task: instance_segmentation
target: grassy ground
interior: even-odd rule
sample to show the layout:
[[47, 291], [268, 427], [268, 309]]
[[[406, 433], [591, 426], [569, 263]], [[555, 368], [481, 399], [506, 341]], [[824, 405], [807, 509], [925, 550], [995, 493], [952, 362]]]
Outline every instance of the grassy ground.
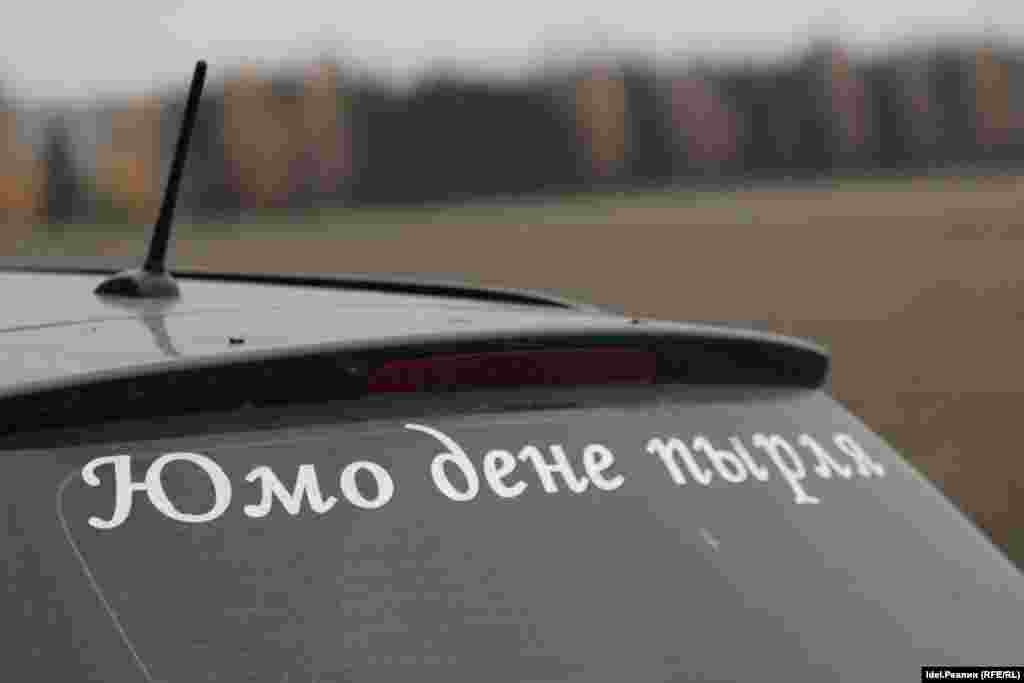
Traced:
[[[620, 212], [639, 209], [699, 209], [718, 208], [734, 212], [734, 219], [741, 223], [757, 222], [748, 199], [819, 198], [834, 193], [897, 192], [938, 193], [951, 191], [964, 192], [991, 185], [1012, 183], [1014, 179], [984, 180], [969, 178], [952, 181], [940, 178], [859, 178], [823, 183], [811, 189], [733, 190], [672, 190], [591, 192], [547, 197], [482, 200], [463, 203], [405, 207], [338, 208], [304, 212], [271, 210], [240, 218], [234, 217], [211, 221], [191, 222], [186, 218], [177, 221], [176, 235], [185, 241], [283, 233], [305, 236], [335, 236], [354, 239], [385, 239], [395, 236], [400, 229], [415, 226], [473, 224], [500, 225], [536, 224], [541, 225], [615, 223]], [[141, 226], [123, 221], [19, 230], [15, 240], [20, 254], [78, 253], [92, 249], [96, 235], [117, 239], [138, 237]]]
[[[1024, 566], [1024, 459], [1017, 422], [1024, 402], [1024, 179], [958, 181], [932, 179], [920, 181], [854, 181], [811, 189], [580, 196], [539, 203], [522, 201], [413, 209], [351, 209], [304, 215], [269, 214], [252, 220], [181, 225], [174, 256], [180, 266], [239, 270], [420, 273], [501, 285], [542, 288], [660, 318], [742, 322], [817, 339], [834, 352], [833, 393], [923, 470]], [[61, 230], [10, 230], [0, 241], [0, 254], [108, 256], [132, 263], [141, 251], [145, 226], [71, 226]]]

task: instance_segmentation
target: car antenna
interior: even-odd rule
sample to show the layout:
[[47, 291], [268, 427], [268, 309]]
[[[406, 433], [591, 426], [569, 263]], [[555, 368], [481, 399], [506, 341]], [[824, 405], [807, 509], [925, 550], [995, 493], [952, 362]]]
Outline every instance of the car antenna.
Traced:
[[181, 178], [206, 72], [206, 61], [200, 60], [196, 64], [162, 203], [152, 233], [145, 258], [141, 267], [122, 271], [106, 279], [95, 288], [95, 294], [139, 298], [174, 298], [181, 295], [178, 285], [166, 268], [166, 257]]

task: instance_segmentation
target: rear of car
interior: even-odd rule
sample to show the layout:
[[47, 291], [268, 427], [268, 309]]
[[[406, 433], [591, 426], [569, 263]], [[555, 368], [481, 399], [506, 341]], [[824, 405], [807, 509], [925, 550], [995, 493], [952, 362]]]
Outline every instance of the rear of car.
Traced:
[[[10, 389], [0, 400], [6, 432], [0, 443], [0, 486], [7, 509], [7, 532], [0, 547], [8, 573], [0, 619], [6, 628], [5, 666], [39, 680], [254, 681], [588, 681], [915, 680], [923, 665], [1021, 665], [1024, 583], [1018, 570], [900, 455], [826, 393], [827, 358], [814, 346], [779, 337], [564, 311], [539, 314], [528, 306], [481, 309], [466, 305], [429, 334], [351, 336], [348, 343], [293, 345], [215, 358], [176, 359], [63, 381], [34, 374], [30, 391]], [[214, 317], [202, 327], [166, 322], [179, 351], [218, 327]], [[395, 316], [413, 331], [430, 304], [421, 301]], [[243, 348], [275, 325], [263, 320], [238, 337]], [[371, 320], [349, 310], [347, 325]]]

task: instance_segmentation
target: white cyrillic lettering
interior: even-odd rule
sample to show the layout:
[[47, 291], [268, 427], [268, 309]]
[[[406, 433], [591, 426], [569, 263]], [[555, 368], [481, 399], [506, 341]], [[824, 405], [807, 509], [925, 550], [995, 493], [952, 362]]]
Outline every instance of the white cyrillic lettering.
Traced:
[[844, 453], [854, 460], [859, 474], [864, 477], [879, 476], [884, 476], [885, 472], [884, 467], [879, 463], [873, 460], [861, 446], [850, 435], [841, 433], [834, 435], [834, 442]]
[[671, 437], [667, 441], [660, 438], [651, 438], [646, 445], [647, 452], [659, 456], [676, 484], [681, 485], [686, 484], [686, 479], [676, 459], [681, 459], [694, 480], [703, 485], [711, 484], [712, 472], [698, 465], [689, 449], [683, 441], [675, 437]]
[[693, 449], [704, 453], [721, 477], [730, 482], [735, 483], [743, 482], [747, 479], [748, 473], [742, 461], [732, 452], [715, 448], [708, 438], [699, 434], [693, 441]]
[[798, 444], [807, 448], [812, 451], [817, 461], [814, 467], [814, 471], [819, 476], [826, 479], [831, 478], [833, 472], [844, 478], [850, 478], [853, 473], [853, 468], [847, 465], [842, 465], [835, 461], [819, 442], [807, 434], [800, 434], [797, 440]]
[[[464, 502], [474, 499], [479, 490], [479, 478], [470, 459], [457, 443], [444, 433], [427, 426], [409, 423], [404, 426], [409, 429], [423, 432], [432, 436], [446, 447], [449, 451], [437, 454], [431, 462], [431, 474], [435, 485], [446, 497], [459, 502]], [[446, 475], [445, 466], [449, 463], [454, 464], [462, 473], [466, 480], [465, 490], [459, 492]]]
[[289, 514], [293, 516], [298, 515], [301, 510], [303, 498], [308, 498], [312, 510], [318, 514], [326, 513], [336, 504], [337, 498], [333, 496], [323, 500], [314, 465], [304, 464], [299, 467], [294, 489], [290, 493], [270, 467], [264, 466], [257, 467], [246, 476], [246, 481], [251, 483], [259, 480], [261, 484], [261, 499], [259, 505], [245, 505], [244, 512], [247, 516], [254, 518], [264, 517], [269, 514], [273, 506], [273, 498], [277, 498]]
[[745, 463], [746, 467], [753, 477], [761, 481], [767, 481], [770, 477], [770, 471], [765, 467], [755, 462], [752, 456], [746, 448], [742, 441], [736, 437], [730, 437], [729, 440], [735, 454]]
[[559, 490], [553, 474], [556, 471], [560, 473], [562, 478], [569, 490], [575, 493], [579, 493], [585, 490], [589, 483], [588, 479], [579, 477], [574, 473], [563, 448], [556, 443], [548, 447], [554, 459], [553, 463], [546, 462], [542, 453], [536, 446], [528, 445], [521, 450], [518, 456], [520, 461], [531, 461], [545, 491], [553, 494]]
[[765, 450], [773, 461], [783, 477], [791, 487], [795, 495], [795, 502], [799, 504], [813, 504], [820, 503], [820, 499], [809, 495], [805, 492], [800, 483], [806, 476], [806, 470], [803, 462], [794, 448], [790, 443], [777, 434], [766, 436], [762, 434], [754, 434], [753, 439], [754, 445]]
[[88, 522], [92, 527], [105, 530], [114, 528], [122, 524], [128, 517], [131, 511], [134, 493], [138, 491], [144, 491], [148, 488], [145, 483], [136, 483], [131, 481], [131, 455], [116, 455], [96, 458], [85, 465], [82, 470], [82, 477], [86, 484], [92, 487], [100, 486], [100, 480], [95, 472], [98, 468], [108, 464], [114, 466], [115, 502], [113, 516], [108, 521], [94, 516], [89, 518]]
[[[108, 464], [114, 465], [115, 483], [115, 508], [111, 520], [103, 520], [97, 517], [90, 517], [88, 523], [96, 529], [112, 529], [123, 523], [130, 514], [134, 492], [145, 491], [152, 505], [169, 519], [189, 523], [201, 523], [211, 521], [221, 516], [229, 506], [232, 495], [231, 484], [222, 468], [205, 456], [192, 453], [169, 453], [159, 457], [149, 466], [143, 483], [131, 482], [131, 456], [119, 455], [96, 458], [83, 467], [82, 476], [88, 486], [97, 486], [101, 483], [95, 471], [98, 467]], [[167, 496], [162, 483], [162, 473], [165, 466], [173, 461], [187, 461], [199, 468], [208, 476], [214, 489], [214, 504], [210, 510], [201, 514], [184, 513], [178, 510]]]
[[485, 477], [491, 488], [497, 495], [503, 498], [511, 498], [520, 495], [527, 486], [527, 482], [521, 481], [509, 485], [504, 482], [504, 478], [511, 474], [516, 466], [516, 458], [511, 453], [501, 450], [492, 450], [485, 454], [483, 468]]
[[608, 448], [600, 444], [591, 444], [584, 447], [583, 458], [585, 469], [590, 480], [601, 490], [610, 491], [619, 488], [624, 482], [624, 477], [620, 474], [615, 475], [610, 478], [606, 478], [605, 471], [614, 464], [614, 455]]
[[[342, 471], [340, 477], [340, 488], [343, 495], [349, 502], [358, 507], [366, 509], [376, 509], [382, 507], [392, 499], [394, 492], [394, 483], [389, 473], [382, 467], [376, 463], [365, 461], [356, 461], [346, 466]], [[376, 481], [377, 495], [372, 499], [367, 498], [359, 488], [356, 476], [362, 470], [367, 471]]]
[[[188, 523], [202, 523], [209, 522], [221, 516], [229, 506], [232, 496], [232, 488], [229, 480], [222, 468], [209, 458], [199, 454], [183, 452], [160, 455], [148, 468], [145, 479], [145, 488], [151, 503], [166, 516], [176, 521]], [[167, 464], [176, 461], [186, 461], [196, 466], [206, 474], [214, 488], [214, 504], [210, 510], [202, 514], [185, 513], [178, 510], [167, 496], [162, 483], [162, 471]]]

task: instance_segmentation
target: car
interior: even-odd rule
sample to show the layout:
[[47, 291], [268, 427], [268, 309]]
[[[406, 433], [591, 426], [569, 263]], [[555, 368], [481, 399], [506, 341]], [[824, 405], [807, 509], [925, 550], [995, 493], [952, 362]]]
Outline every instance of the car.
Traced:
[[733, 327], [643, 319], [542, 293], [410, 279], [173, 271], [163, 263], [189, 125], [185, 126], [147, 257], [139, 270], [11, 263], [0, 269], [0, 483], [7, 521], [0, 547], [7, 573], [0, 612], [8, 677], [57, 681], [397, 681], [430, 678], [458, 681], [852, 681], [914, 679], [926, 667], [1021, 665], [1024, 576], [961, 512], [884, 440], [828, 394], [829, 354], [811, 341]]

